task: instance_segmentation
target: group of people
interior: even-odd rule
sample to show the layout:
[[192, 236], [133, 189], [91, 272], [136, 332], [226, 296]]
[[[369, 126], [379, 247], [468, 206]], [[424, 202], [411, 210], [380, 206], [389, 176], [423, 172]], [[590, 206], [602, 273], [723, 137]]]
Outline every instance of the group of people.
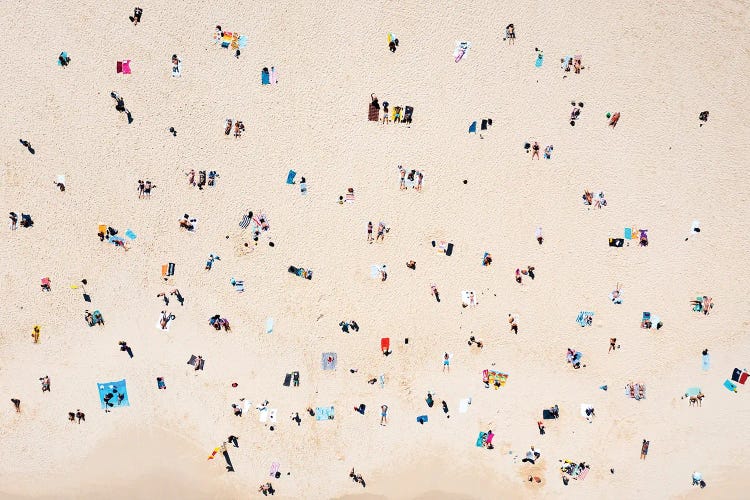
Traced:
[[[241, 137], [242, 132], [244, 132], [245, 128], [243, 122], [239, 120], [234, 120], [234, 137], [237, 138]], [[224, 134], [228, 136], [231, 133], [233, 120], [231, 118], [227, 118], [225, 122], [225, 127]]]

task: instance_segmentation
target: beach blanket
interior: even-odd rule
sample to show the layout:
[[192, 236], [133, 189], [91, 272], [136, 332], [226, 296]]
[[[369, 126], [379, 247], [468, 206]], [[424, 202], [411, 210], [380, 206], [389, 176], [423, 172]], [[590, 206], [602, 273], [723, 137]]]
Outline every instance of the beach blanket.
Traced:
[[162, 317], [161, 313], [160, 313], [155, 326], [158, 330], [167, 332], [170, 331], [172, 320], [174, 319], [174, 315], [170, 314], [167, 321], [166, 326], [162, 329], [161, 322]]
[[213, 37], [214, 41], [220, 44], [222, 48], [231, 48], [235, 50], [239, 48], [243, 48], [246, 47], [248, 41], [247, 37], [238, 33], [227, 32], [223, 32], [223, 34], [219, 32], [214, 32]]
[[589, 418], [589, 415], [586, 414], [587, 410], [589, 410], [593, 409], [593, 405], [586, 403], [582, 403], [580, 406], [580, 410], [581, 416], [585, 418]]
[[576, 319], [576, 321], [581, 327], [590, 326], [594, 315], [594, 311], [580, 311]]
[[249, 214], [245, 214], [242, 219], [239, 225], [242, 229], [246, 229], [250, 224], [252, 220], [251, 216]]
[[370, 270], [370, 274], [371, 278], [379, 278], [381, 269], [387, 271], [387, 268], [385, 264], [381, 264], [383, 265], [371, 265]]
[[478, 303], [477, 297], [475, 291], [465, 290], [461, 292], [461, 301], [464, 306], [476, 306]]
[[743, 385], [744, 385], [748, 377], [748, 372], [745, 370], [740, 370], [739, 368], [735, 368], [732, 375], [731, 379], [733, 382], [737, 382]]
[[461, 399], [459, 403], [459, 412], [462, 413], [467, 413], [469, 408], [469, 406], [471, 403], [471, 398], [464, 398], [466, 399]]
[[284, 387], [290, 387], [292, 378], [292, 374], [291, 373], [287, 373], [285, 376], [283, 384]]
[[421, 415], [416, 418], [417, 423], [422, 424], [422, 425], [427, 422], [428, 422], [428, 416], [426, 415]]
[[273, 332], [274, 324], [274, 320], [271, 316], [266, 319], [265, 328], [265, 333], [270, 334]]
[[57, 64], [58, 66], [62, 66], [62, 61], [61, 63], [60, 57], [67, 60], [68, 56], [67, 52], [63, 50], [57, 60]]
[[280, 465], [279, 462], [273, 462], [270, 469], [269, 474], [269, 476], [274, 477], [275, 477], [276, 473], [279, 472]]
[[470, 49], [472, 45], [470, 41], [456, 41], [456, 45], [453, 54], [454, 59], [456, 63], [466, 58]]
[[487, 385], [493, 385], [496, 390], [506, 384], [509, 375], [498, 371], [492, 370], [483, 370], [483, 382]]
[[166, 386], [165, 381], [163, 377], [157, 377], [157, 385], [158, 389], [166, 389]]
[[296, 175], [296, 172], [293, 170], [289, 170], [286, 181], [286, 184], [294, 184]]
[[702, 367], [703, 371], [708, 371], [710, 368], [710, 355], [708, 354], [704, 354], [706, 355], [702, 355]]
[[691, 387], [687, 389], [685, 393], [685, 397], [696, 396], [701, 393], [701, 389], [698, 387]]
[[735, 393], [737, 393], [737, 385], [728, 379], [723, 383], [724, 387], [731, 391]]
[[381, 345], [381, 350], [384, 354], [386, 352], [390, 352], [390, 338], [381, 338], [380, 347]]
[[267, 407], [263, 406], [265, 407], [260, 408], [259, 411], [259, 420], [261, 423], [265, 423], [267, 421], [269, 412]]
[[378, 106], [371, 102], [368, 107], [368, 121], [372, 121], [377, 122], [379, 119], [380, 110]]
[[322, 370], [335, 370], [337, 365], [337, 354], [334, 352], [323, 352], [321, 358]]
[[335, 415], [334, 409], [333, 405], [328, 407], [316, 407], [315, 413], [315, 417], [317, 421], [328, 420], [333, 420]]
[[468, 130], [468, 133], [476, 133], [477, 129], [477, 122], [475, 121], [473, 122], [472, 122]]
[[[197, 356], [193, 355], [192, 354], [190, 358], [187, 362], [188, 366], [189, 365], [195, 366], [196, 362], [199, 362]], [[205, 363], [205, 359], [201, 359], [200, 361], [200, 365], [197, 369], [203, 370]]]
[[482, 447], [486, 439], [487, 435], [487, 433], [483, 432], [479, 432], [479, 434], [476, 441], [476, 446], [478, 447]]
[[131, 229], [127, 229], [125, 233], [126, 238], [127, 236], [130, 240], [134, 240], [138, 237], [137, 236]]
[[113, 382], [101, 383], [97, 383], [101, 406], [102, 409], [106, 409], [116, 407], [129, 406], [129, 401], [126, 384], [126, 379], [121, 379], [123, 380]]
[[125, 60], [121, 61], [117, 61], [117, 73], [127, 74], [131, 74], [131, 70], [130, 65], [131, 60]]

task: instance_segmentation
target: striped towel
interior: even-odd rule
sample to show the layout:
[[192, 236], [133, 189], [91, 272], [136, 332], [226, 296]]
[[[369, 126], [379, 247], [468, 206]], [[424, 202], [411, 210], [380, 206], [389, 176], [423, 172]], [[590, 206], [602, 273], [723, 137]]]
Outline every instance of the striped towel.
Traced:
[[251, 219], [247, 214], [243, 216], [242, 220], [239, 224], [239, 225], [242, 229], [246, 229], [250, 225]]
[[353, 203], [355, 199], [354, 194], [355, 193], [347, 193], [345, 196], [345, 201], [351, 203]]

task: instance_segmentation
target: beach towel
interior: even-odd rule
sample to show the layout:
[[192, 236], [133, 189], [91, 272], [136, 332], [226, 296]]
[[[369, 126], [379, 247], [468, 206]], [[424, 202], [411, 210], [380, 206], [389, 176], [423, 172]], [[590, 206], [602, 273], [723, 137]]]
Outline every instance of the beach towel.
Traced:
[[177, 64], [173, 64], [171, 77], [181, 77], [181, 61], [179, 58]]
[[274, 85], [278, 83], [278, 71], [272, 65], [270, 73], [270, 80], [271, 84], [275, 84]]
[[486, 380], [485, 384], [489, 384], [493, 385], [496, 390], [500, 387], [503, 387], [506, 383], [509, 375], [498, 371], [492, 370], [487, 370]]
[[710, 355], [708, 354], [704, 354], [706, 355], [702, 355], [702, 367], [703, 371], [708, 371], [710, 368]]
[[585, 418], [589, 418], [589, 415], [586, 414], [587, 410], [589, 410], [593, 409], [593, 405], [586, 403], [582, 403], [580, 406], [580, 410], [581, 416]]
[[294, 184], [294, 180], [296, 175], [296, 172], [293, 170], [289, 170], [286, 181], [286, 184]]
[[739, 382], [744, 384], [744, 382], [740, 382], [741, 378], [743, 374], [743, 371], [738, 368], [735, 368], [732, 373], [731, 380], [734, 382]]
[[556, 417], [551, 413], [549, 409], [544, 409], [543, 412], [543, 419], [546, 420], [551, 419], [555, 419]]
[[478, 447], [482, 447], [486, 439], [487, 435], [487, 433], [483, 432], [479, 432], [478, 438], [477, 438], [476, 442], [476, 446]]
[[731, 391], [735, 393], [737, 393], [737, 385], [728, 379], [723, 383], [724, 387]]
[[129, 406], [129, 401], [126, 384], [126, 379], [121, 379], [123, 380], [113, 382], [101, 383], [97, 383], [101, 406], [102, 409], [110, 409], [116, 407]]
[[574, 476], [574, 479], [579, 480], [584, 480], [588, 473], [589, 469], [589, 467], [585, 467], [581, 468], [576, 476]]
[[619, 248], [623, 247], [624, 243], [624, 239], [620, 238], [609, 238], [609, 246]]
[[381, 345], [381, 350], [383, 353], [390, 352], [390, 338], [381, 338], [380, 347]]
[[687, 389], [685, 393], [685, 397], [696, 396], [701, 393], [701, 389], [698, 387], [692, 387]]
[[307, 193], [307, 187], [306, 182], [301, 182], [299, 186], [300, 186], [300, 192], [303, 196], [304, 195]]
[[66, 51], [62, 51], [60, 55], [57, 60], [57, 64], [58, 66], [62, 66], [62, 61], [61, 63], [60, 57], [67, 60], [68, 59], [68, 55]]
[[274, 320], [271, 316], [266, 319], [265, 328], [265, 332], [270, 335], [273, 331], [274, 324]]
[[250, 224], [252, 220], [251, 216], [249, 214], [245, 214], [242, 219], [239, 225], [242, 229], [246, 229]]
[[280, 465], [279, 462], [273, 462], [270, 469], [269, 476], [274, 477], [275, 477], [277, 472], [279, 472]]
[[539, 68], [540, 67], [544, 64], [543, 63], [544, 56], [542, 51], [539, 51], [536, 58], [535, 63], [535, 67]]
[[627, 240], [633, 239], [632, 238], [633, 233], [631, 228], [627, 227], [625, 228], [624, 229], [624, 239]]
[[746, 382], [749, 376], [748, 372], [745, 370], [743, 370], [741, 374], [738, 382], [742, 385], [744, 385]]
[[466, 399], [461, 399], [459, 403], [459, 412], [462, 413], [467, 413], [469, 408], [469, 406], [471, 403], [471, 398], [464, 398]]
[[259, 411], [259, 422], [264, 423], [267, 421], [268, 417], [268, 408], [266, 407], [261, 407]]
[[208, 457], [208, 460], [210, 460], [214, 459], [216, 454], [217, 454], [220, 449], [220, 447], [216, 447]]
[[426, 415], [421, 415], [416, 418], [417, 423], [421, 424], [422, 425], [427, 422], [428, 422], [428, 416]]
[[396, 38], [397, 40], [397, 35], [394, 34], [389, 32], [387, 35], [387, 41], [389, 46], [391, 42], [395, 42]]
[[381, 269], [383, 270], [387, 270], [386, 265], [384, 264], [382, 265], [371, 265], [370, 272], [371, 278], [379, 278]]
[[478, 304], [476, 293], [473, 291], [467, 290], [461, 291], [461, 300], [463, 305], [468, 306], [474, 306]]
[[454, 59], [456, 63], [467, 57], [469, 49], [471, 48], [471, 42], [465, 41], [456, 41], [456, 45], [453, 53]]
[[138, 237], [137, 236], [131, 229], [127, 229], [125, 233], [126, 238], [127, 236], [130, 240], [134, 240]]
[[315, 413], [315, 417], [317, 421], [328, 420], [333, 420], [335, 416], [334, 407], [330, 406], [331, 407], [316, 407]]
[[468, 133], [476, 133], [477, 129], [477, 122], [475, 121], [473, 122], [472, 122], [468, 130]]
[[165, 381], [163, 377], [157, 377], [157, 385], [158, 389], [166, 389], [166, 386]]
[[270, 74], [267, 69], [264, 69], [261, 73], [261, 81], [262, 85], [269, 85], [270, 83]]
[[242, 293], [245, 289], [244, 280], [236, 280], [232, 277], [230, 281], [231, 284], [238, 293]]
[[377, 122], [379, 119], [380, 110], [378, 106], [371, 102], [368, 107], [368, 121], [373, 121]]
[[132, 62], [129, 60], [125, 60], [121, 61], [117, 61], [117, 73], [127, 74], [131, 74], [130, 62]]
[[196, 363], [200, 363], [200, 365], [197, 369], [203, 370], [204, 365], [206, 360], [202, 359], [199, 361], [197, 356], [195, 355], [191, 355], [191, 356], [187, 362], [188, 365], [196, 366]]
[[322, 370], [335, 370], [337, 365], [337, 354], [334, 352], [323, 352], [321, 358]]
[[445, 251], [445, 255], [447, 256], [451, 256], [453, 251], [454, 246], [453, 243], [448, 243], [446, 248]]
[[58, 184], [62, 184], [64, 187], [66, 183], [66, 176], [62, 174], [59, 175], [57, 175], [56, 180], [55, 182]]
[[285, 376], [285, 378], [283, 384], [284, 387], [290, 387], [292, 378], [292, 374], [291, 373], [287, 373]]
[[594, 312], [590, 311], [580, 311], [576, 319], [576, 321], [581, 327], [590, 326], [590, 322], [594, 316]]
[[572, 63], [572, 56], [567, 56], [563, 58], [561, 65], [562, 69], [563, 69], [567, 68], [569, 63]]
[[161, 313], [160, 313], [155, 326], [158, 330], [168, 332], [170, 329], [173, 318], [174, 320], [174, 315], [170, 314], [168, 317], [166, 325], [163, 329], [161, 323], [162, 316]]

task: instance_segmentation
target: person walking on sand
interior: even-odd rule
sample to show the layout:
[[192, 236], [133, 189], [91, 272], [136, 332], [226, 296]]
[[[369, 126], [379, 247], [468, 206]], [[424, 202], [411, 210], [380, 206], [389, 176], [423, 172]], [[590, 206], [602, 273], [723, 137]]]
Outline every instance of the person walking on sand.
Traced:
[[371, 221], [369, 221], [367, 227], [367, 241], [371, 243], [373, 242], [373, 236], [372, 238], [373, 229], [373, 225]]
[[506, 26], [506, 35], [505, 39], [509, 40], [508, 41], [509, 46], [514, 45], [516, 36], [515, 31], [514, 24], [512, 23]]
[[42, 392], [51, 392], [51, 385], [49, 376], [46, 375], [40, 379], [42, 387]]
[[387, 425], [387, 418], [388, 406], [386, 405], [381, 405], [381, 418], [380, 425], [383, 426]]
[[12, 402], [17, 413], [20, 413], [21, 411], [20, 406], [21, 402], [20, 399], [15, 398], [11, 398], [11, 402]]
[[398, 166], [400, 173], [400, 190], [406, 190], [405, 182], [406, 170], [400, 165]]
[[77, 409], [75, 416], [77, 419], [79, 425], [83, 420], [85, 423], [85, 413], [81, 412], [80, 409]]
[[650, 441], [643, 439], [642, 444], [640, 459], [645, 460], [648, 453], [648, 449], [649, 447]]
[[446, 352], [444, 353], [443, 362], [443, 372], [447, 371], [450, 372], [450, 355]]
[[539, 161], [540, 157], [540, 147], [539, 143], [535, 141], [532, 147], [532, 160], [533, 160], [535, 156]]
[[516, 318], [511, 314], [508, 314], [508, 322], [510, 326], [510, 331], [515, 334], [517, 335], [518, 333], [518, 327], [516, 322]]

